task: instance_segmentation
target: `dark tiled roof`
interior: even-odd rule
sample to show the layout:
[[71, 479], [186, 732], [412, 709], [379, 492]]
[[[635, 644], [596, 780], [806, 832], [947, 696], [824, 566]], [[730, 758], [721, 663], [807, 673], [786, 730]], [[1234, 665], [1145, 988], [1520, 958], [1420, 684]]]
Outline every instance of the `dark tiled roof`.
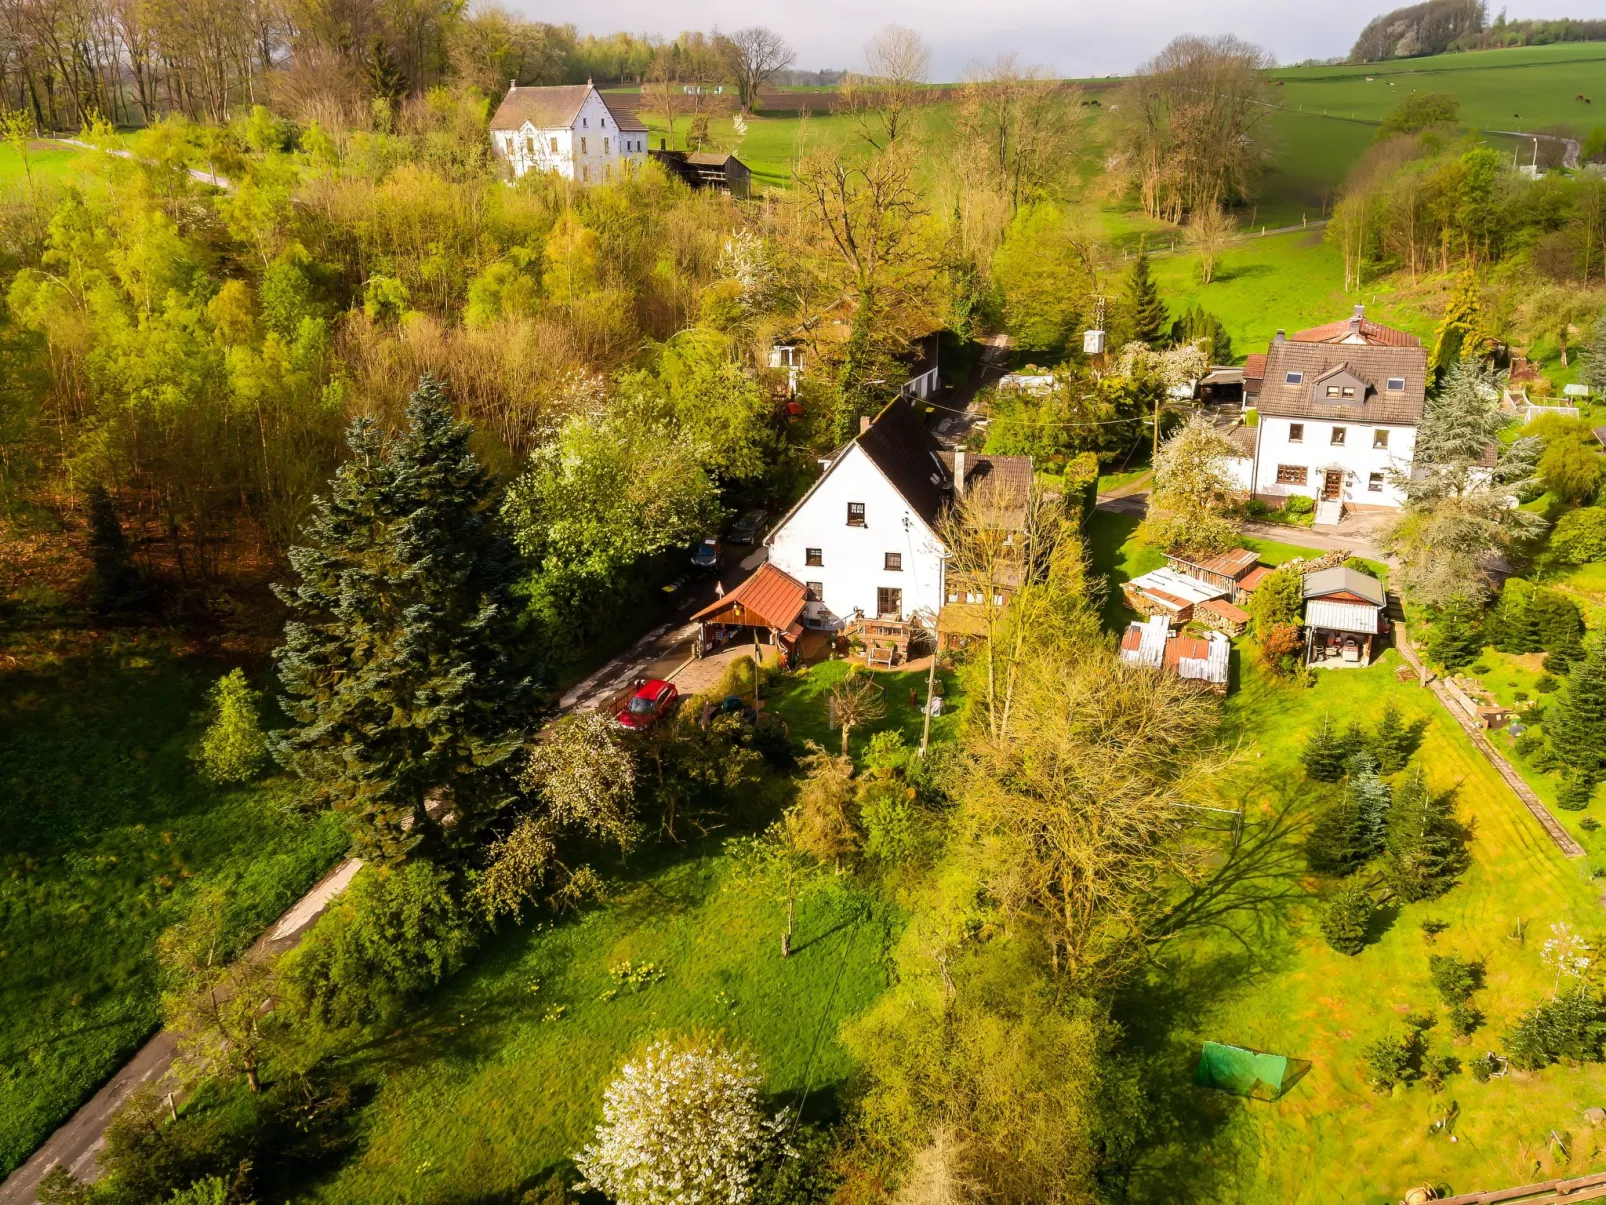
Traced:
[[945, 488], [951, 480], [946, 469], [938, 459], [940, 446], [913, 405], [900, 399], [889, 404], [857, 439], [861, 448], [916, 513], [929, 525], [934, 525], [947, 495]]
[[[1319, 343], [1287, 341], [1271, 345], [1257, 408], [1264, 414], [1352, 422], [1414, 425], [1420, 422], [1425, 398], [1426, 352], [1420, 347]], [[1367, 383], [1366, 397], [1342, 401], [1312, 396], [1317, 379], [1341, 367]], [[1391, 394], [1382, 388], [1390, 377], [1404, 377], [1405, 390]], [[1299, 384], [1289, 384], [1285, 378], [1290, 371], [1303, 374]]]
[[1238, 425], [1226, 430], [1226, 437], [1238, 455], [1247, 459], [1252, 459], [1256, 450], [1259, 426], [1253, 427], [1245, 425]]
[[617, 127], [621, 132], [634, 133], [646, 133], [647, 129], [634, 110], [622, 104], [616, 99], [611, 99], [602, 94], [602, 99], [613, 116]]
[[512, 87], [498, 107], [489, 127], [494, 130], [518, 129], [527, 121], [538, 129], [562, 129], [572, 125], [592, 87], [588, 84], [539, 87]]
[[[732, 591], [695, 614], [692, 621], [737, 622], [751, 624], [754, 618], [761, 620], [764, 626], [784, 631], [790, 628], [802, 612], [806, 598], [806, 586], [767, 561]], [[743, 612], [739, 620], [735, 614], [738, 604]]]
[[1319, 343], [1338, 343], [1359, 336], [1360, 341], [1350, 346], [1378, 345], [1401, 347], [1421, 347], [1421, 340], [1406, 332], [1377, 323], [1362, 317], [1357, 332], [1351, 319], [1342, 320], [1295, 332], [1290, 338], [1296, 342]]

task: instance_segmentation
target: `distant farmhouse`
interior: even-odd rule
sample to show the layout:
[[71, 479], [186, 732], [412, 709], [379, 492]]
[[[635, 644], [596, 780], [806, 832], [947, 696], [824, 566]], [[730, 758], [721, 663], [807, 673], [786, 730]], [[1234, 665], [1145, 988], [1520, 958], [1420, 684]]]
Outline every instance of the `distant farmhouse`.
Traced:
[[608, 102], [590, 82], [584, 85], [510, 88], [490, 121], [493, 150], [506, 164], [515, 180], [532, 171], [550, 171], [583, 184], [608, 182], [632, 165], [637, 168], [647, 160], [647, 129], [632, 110]]

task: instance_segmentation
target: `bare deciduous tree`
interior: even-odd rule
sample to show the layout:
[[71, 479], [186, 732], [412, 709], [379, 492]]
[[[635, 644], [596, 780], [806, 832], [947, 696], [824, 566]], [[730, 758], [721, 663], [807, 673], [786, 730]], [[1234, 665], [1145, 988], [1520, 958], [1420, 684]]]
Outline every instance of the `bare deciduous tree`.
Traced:
[[1236, 232], [1236, 223], [1228, 212], [1217, 202], [1199, 208], [1189, 217], [1185, 231], [1185, 239], [1199, 257], [1200, 283], [1207, 285], [1212, 282], [1220, 256]]
[[990, 65], [973, 64], [967, 69], [958, 111], [959, 141], [973, 180], [1006, 199], [1010, 212], [1045, 189], [1066, 168], [1074, 141], [1073, 117], [1080, 109], [1080, 92], [1057, 81], [1046, 67], [1022, 65], [1013, 53], [1002, 55]]
[[878, 147], [894, 142], [906, 129], [911, 108], [918, 103], [920, 91], [928, 76], [930, 61], [930, 48], [917, 32], [899, 25], [886, 25], [864, 47], [865, 73], [849, 75], [842, 88], [843, 104], [857, 119], [861, 137]]
[[841, 756], [848, 757], [851, 729], [886, 716], [886, 705], [883, 691], [870, 673], [855, 671], [830, 688], [827, 699], [829, 724], [842, 730]]
[[723, 46], [728, 67], [737, 85], [739, 102], [744, 111], [751, 112], [755, 108], [760, 89], [795, 60], [795, 53], [778, 33], [765, 27], [755, 26], [738, 30], [723, 39]]

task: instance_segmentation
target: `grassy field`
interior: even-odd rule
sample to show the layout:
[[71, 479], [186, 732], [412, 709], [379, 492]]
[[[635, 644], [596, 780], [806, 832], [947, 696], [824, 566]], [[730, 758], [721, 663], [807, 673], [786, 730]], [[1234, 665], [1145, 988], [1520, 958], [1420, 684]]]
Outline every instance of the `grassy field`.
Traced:
[[[683, 850], [650, 852], [645, 865], [618, 877], [605, 904], [574, 919], [504, 932], [480, 952], [470, 969], [433, 996], [398, 1034], [363, 1051], [347, 1070], [377, 1086], [361, 1126], [360, 1154], [321, 1184], [299, 1187], [310, 1199], [322, 1201], [483, 1201], [512, 1199], [567, 1164], [599, 1121], [602, 1089], [629, 1052], [656, 1035], [718, 1030], [755, 1052], [771, 1093], [794, 1106], [807, 1098], [806, 1116], [831, 1116], [850, 1063], [836, 1036], [841, 1022], [864, 1008], [886, 985], [884, 954], [901, 920], [849, 879], [825, 875], [801, 898], [793, 956], [780, 958], [781, 902], [742, 879], [717, 835]], [[767, 687], [766, 703], [786, 719], [794, 740], [813, 739], [835, 750], [840, 737], [826, 728], [824, 692], [847, 672], [848, 662], [824, 662]], [[924, 672], [878, 674], [886, 689], [889, 715], [853, 738], [856, 751], [873, 731], [896, 726], [912, 744], [919, 740], [920, 714], [907, 702], [911, 685], [924, 697]], [[663, 979], [636, 990], [622, 989], [610, 971], [625, 961], [659, 967]], [[945, 679], [950, 711], [932, 726], [939, 739], [951, 735], [962, 699]]]
[[228, 790], [211, 787], [196, 776], [188, 757], [207, 686], [218, 667], [182, 662], [136, 645], [118, 657], [93, 656], [65, 661], [50, 672], [0, 674], [0, 827], [6, 834], [0, 858], [0, 1129], [0, 1174], [15, 1166], [149, 1035], [158, 1021], [153, 941], [165, 926], [180, 918], [202, 884], [230, 884], [235, 891], [229, 921], [240, 941], [255, 936], [330, 865], [347, 843], [335, 818], [307, 819], [291, 809], [292, 791], [284, 785]]
[[1154, 277], [1173, 314], [1196, 304], [1222, 320], [1232, 341], [1234, 357], [1239, 363], [1248, 353], [1264, 351], [1278, 328], [1291, 331], [1347, 317], [1355, 303], [1365, 303], [1370, 317], [1430, 340], [1435, 320], [1413, 302], [1399, 302], [1391, 292], [1364, 289], [1359, 292], [1344, 292], [1341, 260], [1337, 246], [1324, 241], [1320, 230], [1245, 240], [1227, 250], [1210, 285], [1200, 285], [1197, 257], [1185, 254], [1158, 256], [1151, 263]]
[[[898, 920], [841, 879], [828, 878], [800, 904], [793, 956], [782, 960], [778, 945], [782, 922], [779, 902], [732, 879], [733, 864], [712, 838], [680, 861], [616, 886], [607, 905], [553, 927], [510, 929], [480, 952], [471, 968], [410, 1017], [405, 1030], [363, 1052], [352, 1071], [377, 1083], [377, 1094], [362, 1120], [360, 1154], [324, 1183], [306, 1188], [304, 1199], [333, 1202], [510, 1201], [570, 1161], [600, 1120], [601, 1092], [619, 1064], [635, 1047], [657, 1035], [719, 1030], [754, 1052], [770, 1091], [796, 1105], [807, 1092], [809, 1116], [829, 1115], [850, 1061], [836, 1039], [838, 1024], [867, 1005], [887, 984], [882, 959]], [[662, 981], [622, 991], [610, 970], [625, 961], [656, 964]]]
[[[1134, 1178], [1134, 1201], [1394, 1202], [1410, 1186], [1429, 1179], [1462, 1191], [1488, 1189], [1606, 1165], [1582, 1131], [1581, 1109], [1606, 1099], [1606, 1067], [1559, 1068], [1478, 1084], [1462, 1073], [1438, 1096], [1419, 1086], [1381, 1097], [1366, 1084], [1359, 1050], [1410, 1010], [1438, 1012], [1425, 967], [1429, 952], [1451, 952], [1485, 959], [1489, 986], [1474, 999], [1489, 1021], [1467, 1044], [1452, 1046], [1443, 1027], [1429, 1031], [1429, 1046], [1466, 1059], [1500, 1043], [1501, 1030], [1550, 991], [1551, 977], [1539, 958], [1552, 921], [1570, 922], [1599, 944], [1603, 920], [1583, 861], [1564, 858], [1441, 707], [1423, 690], [1396, 680], [1397, 654], [1391, 650], [1369, 670], [1320, 671], [1313, 689], [1296, 688], [1266, 677], [1241, 649], [1228, 708], [1228, 733], [1239, 743], [1239, 761], [1222, 781], [1223, 803], [1246, 808], [1245, 837], [1191, 923], [1165, 948], [1147, 982], [1122, 1003], [1121, 1016], [1133, 1041], [1153, 1061], [1154, 1141]], [[1427, 725], [1418, 758], [1435, 789], [1456, 789], [1460, 817], [1472, 827], [1472, 865], [1461, 883], [1439, 901], [1410, 905], [1387, 917], [1388, 927], [1357, 957], [1337, 955], [1315, 928], [1312, 904], [1329, 886], [1304, 871], [1302, 833], [1334, 789], [1304, 781], [1297, 759], [1305, 737], [1324, 714], [1371, 723], [1389, 698]], [[1309, 1059], [1313, 1070], [1277, 1103], [1246, 1101], [1191, 1086], [1191, 1071], [1206, 1038]], [[1091, 539], [1095, 568], [1126, 576], [1157, 564], [1159, 555], [1130, 538], [1135, 521], [1100, 512]], [[1426, 1132], [1453, 1100], [1460, 1104], [1455, 1144]], [[1420, 926], [1424, 917], [1442, 918], [1450, 926], [1430, 948]], [[1546, 1149], [1551, 1128], [1569, 1136], [1569, 1162]], [[1267, 562], [1298, 551], [1267, 544], [1259, 550]]]
[[[821, 662], [793, 676], [767, 702], [786, 722], [793, 741], [813, 740], [833, 752], [840, 750], [840, 731], [828, 726], [826, 692], [847, 675], [851, 664], [846, 660]], [[874, 732], [891, 728], [901, 732], [909, 746], [918, 745], [923, 725], [921, 708], [926, 697], [927, 674], [926, 670], [896, 672], [876, 671], [876, 681], [882, 685], [887, 709], [886, 717], [851, 733], [850, 750], [856, 757]], [[964, 699], [952, 674], [941, 671], [938, 675], [938, 693], [944, 696], [945, 714], [932, 720], [932, 740], [952, 739], [956, 734]], [[916, 705], [910, 705], [910, 690], [915, 691]]]

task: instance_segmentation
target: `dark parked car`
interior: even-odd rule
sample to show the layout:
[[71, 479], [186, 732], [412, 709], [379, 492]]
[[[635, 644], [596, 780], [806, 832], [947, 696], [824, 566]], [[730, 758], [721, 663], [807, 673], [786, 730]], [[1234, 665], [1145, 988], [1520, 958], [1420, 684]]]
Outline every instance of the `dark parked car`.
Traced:
[[666, 715], [672, 712], [678, 704], [678, 690], [674, 684], [664, 680], [652, 679], [643, 684], [616, 717], [617, 722], [624, 727], [639, 731], [649, 729]]
[[710, 572], [723, 568], [724, 562], [722, 542], [716, 537], [709, 537], [700, 542], [693, 551], [691, 562], [697, 569]]
[[735, 544], [748, 545], [755, 544], [760, 537], [766, 517], [766, 512], [762, 509], [755, 509], [746, 512], [732, 525], [729, 535], [730, 541]]

